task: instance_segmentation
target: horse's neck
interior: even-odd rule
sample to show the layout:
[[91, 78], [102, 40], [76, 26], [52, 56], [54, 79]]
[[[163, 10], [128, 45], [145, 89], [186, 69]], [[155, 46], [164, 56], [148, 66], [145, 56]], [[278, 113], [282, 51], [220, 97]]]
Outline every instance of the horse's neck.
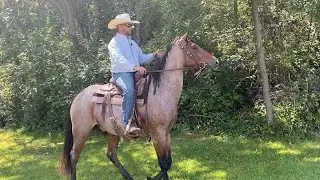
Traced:
[[165, 70], [180, 69], [181, 67], [181, 70], [168, 71], [162, 72], [161, 77], [160, 85], [158, 89], [157, 88], [157, 93], [165, 102], [166, 100], [168, 106], [172, 105], [173, 107], [177, 105], [181, 96], [182, 89], [183, 85], [183, 60], [184, 56], [180, 48], [176, 46], [172, 48], [172, 49], [169, 53], [167, 59], [165, 67]]

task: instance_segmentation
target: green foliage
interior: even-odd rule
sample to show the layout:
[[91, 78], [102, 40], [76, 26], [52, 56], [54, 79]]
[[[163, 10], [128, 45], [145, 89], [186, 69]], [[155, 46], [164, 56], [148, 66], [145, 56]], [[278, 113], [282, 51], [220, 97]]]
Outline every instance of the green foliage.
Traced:
[[[299, 132], [303, 134], [312, 134], [318, 136], [320, 127], [320, 94], [318, 93], [319, 89], [312, 89], [318, 86], [319, 78], [319, 70], [318, 73], [306, 77], [307, 81], [306, 82], [304, 78], [295, 82], [291, 90], [290, 99], [286, 102], [277, 105], [277, 114], [279, 121], [279, 123], [283, 124], [283, 131], [290, 135]], [[312, 85], [312, 83], [316, 83], [318, 85]]]
[[9, 110], [12, 105], [10, 98], [10, 88], [8, 84], [6, 83], [7, 81], [5, 77], [9, 67], [3, 66], [2, 66], [0, 70], [0, 126], [2, 126], [2, 127], [10, 123], [8, 122], [13, 121], [12, 116]]
[[4, 126], [49, 131], [61, 130], [68, 115], [69, 106], [75, 94], [90, 84], [107, 82], [110, 78], [107, 45], [113, 33], [106, 28], [106, 22], [119, 13], [126, 12], [140, 16], [141, 37], [143, 48], [146, 52], [162, 49], [176, 37], [187, 33], [197, 44], [211, 52], [220, 60], [219, 70], [205, 72], [200, 78], [194, 79], [190, 72], [186, 74], [185, 86], [180, 104], [179, 123], [184, 126], [196, 130], [205, 130], [219, 133], [244, 134], [249, 136], [274, 135], [319, 135], [319, 110], [320, 98], [319, 75], [320, 57], [319, 14], [320, 10], [318, 1], [295, 0], [291, 1], [261, 1], [260, 14], [262, 26], [265, 53], [277, 123], [271, 126], [266, 124], [259, 72], [255, 56], [250, 7], [247, 1], [239, 1], [229, 0], [225, 1], [219, 0], [160, 0], [86, 1], [85, 8], [86, 12], [81, 15], [83, 26], [89, 35], [89, 54], [81, 54], [68, 35], [68, 29], [65, 27], [63, 13], [52, 1], [8, 1], [1, 6], [0, 23], [1, 30], [0, 43], [0, 125]]
[[[81, 89], [93, 83], [102, 82], [108, 78], [106, 62], [99, 63], [101, 59], [90, 57], [78, 56], [72, 44], [68, 39], [65, 29], [63, 29], [61, 25], [60, 29], [52, 30], [59, 24], [54, 17], [50, 16], [50, 11], [43, 17], [31, 18], [24, 15], [10, 15], [15, 9], [6, 11], [9, 14], [3, 16], [7, 27], [1, 40], [3, 52], [2, 62], [10, 67], [2, 77], [10, 90], [9, 100], [4, 103], [7, 111], [11, 112], [12, 120], [5, 118], [4, 122], [7, 126], [18, 127], [23, 127], [27, 129], [36, 129], [44, 131], [52, 131], [59, 130], [63, 127], [64, 121], [68, 116], [68, 110], [72, 99], [75, 93]], [[26, 14], [32, 14], [33, 12], [22, 4], [16, 4], [27, 11]], [[99, 57], [105, 57], [105, 52], [100, 52]], [[25, 22], [23, 23], [14, 23], [18, 20]], [[37, 11], [44, 7], [37, 7]], [[50, 21], [44, 21], [51, 17]]]

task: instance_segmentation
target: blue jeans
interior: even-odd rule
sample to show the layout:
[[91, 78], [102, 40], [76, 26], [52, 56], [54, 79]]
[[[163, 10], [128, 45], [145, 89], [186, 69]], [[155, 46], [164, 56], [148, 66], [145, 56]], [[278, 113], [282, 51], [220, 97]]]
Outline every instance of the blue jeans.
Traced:
[[124, 125], [125, 126], [127, 125], [129, 120], [132, 115], [134, 104], [134, 92], [135, 94], [134, 85], [134, 72], [122, 72], [118, 73], [112, 73], [112, 81], [118, 85], [122, 90], [122, 122]]

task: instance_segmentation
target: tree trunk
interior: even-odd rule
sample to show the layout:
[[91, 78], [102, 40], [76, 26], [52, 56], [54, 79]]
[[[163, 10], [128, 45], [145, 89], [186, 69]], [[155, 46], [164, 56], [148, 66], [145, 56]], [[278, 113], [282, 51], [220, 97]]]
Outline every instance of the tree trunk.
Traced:
[[234, 24], [237, 31], [238, 23], [238, 0], [234, 0]]
[[234, 0], [233, 2], [234, 18], [233, 16], [234, 20], [234, 28], [233, 35], [236, 48], [239, 46], [239, 39], [237, 34], [238, 28], [238, 18], [239, 20], [238, 11], [238, 0]]
[[269, 86], [267, 68], [266, 70], [264, 51], [263, 49], [261, 31], [261, 25], [258, 12], [258, 7], [257, 0], [251, 0], [252, 5], [251, 9], [254, 23], [254, 29], [256, 46], [257, 56], [261, 76], [262, 80], [263, 90], [263, 95], [266, 108], [266, 114], [269, 125], [270, 124], [274, 123], [273, 108], [273, 107], [270, 94], [270, 90]]
[[9, 7], [9, 2], [10, 4], [9, 0], [4, 0], [3, 3], [3, 9], [5, 9]]
[[[129, 13], [132, 17], [130, 18], [134, 18], [134, 20], [140, 21], [140, 1], [138, 0], [131, 0], [129, 4], [128, 5]], [[133, 34], [133, 38], [138, 45], [140, 46], [141, 40], [140, 33], [141, 29], [141, 25], [139, 24], [135, 24], [135, 29]]]
[[[136, 43], [140, 46], [141, 42], [141, 36], [140, 38], [141, 30], [141, 25], [139, 24], [137, 24], [136, 29], [135, 39]], [[140, 14], [140, 4], [139, 0], [136, 0], [136, 4], [135, 9], [136, 19], [137, 21], [141, 21]]]
[[104, 39], [104, 37], [103, 36], [107, 26], [108, 21], [107, 23], [108, 18], [107, 14], [108, 2], [110, 1], [100, 0], [96, 0], [96, 4], [98, 9], [99, 27], [98, 27], [99, 29], [98, 34], [95, 41], [99, 41], [100, 39]]
[[86, 8], [85, 1], [77, 0], [56, 0], [59, 10], [63, 13], [64, 21], [65, 26], [67, 27], [69, 36], [72, 41], [74, 45], [79, 51], [81, 54], [85, 54], [88, 52], [89, 48], [89, 44], [88, 42], [90, 37], [88, 32], [89, 30], [86, 19], [86, 15], [87, 10]]

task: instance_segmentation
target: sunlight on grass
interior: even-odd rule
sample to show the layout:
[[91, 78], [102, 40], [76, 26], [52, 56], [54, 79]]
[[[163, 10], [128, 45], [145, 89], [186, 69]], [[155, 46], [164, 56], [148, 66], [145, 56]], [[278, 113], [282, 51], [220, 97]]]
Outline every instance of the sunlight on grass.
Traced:
[[227, 173], [225, 171], [219, 170], [217, 171], [216, 171], [210, 174], [210, 176], [211, 176], [215, 179], [226, 179], [226, 177]]
[[253, 154], [258, 155], [263, 153], [259, 150], [257, 149], [255, 150], [244, 150], [242, 153], [246, 155], [247, 155]]
[[192, 178], [195, 179], [201, 179], [205, 180], [209, 179], [212, 180], [210, 179], [215, 180], [226, 180], [227, 178], [227, 173], [225, 171], [221, 170], [217, 170], [217, 171], [205, 173], [201, 173], [201, 176], [198, 176], [198, 178]]
[[219, 141], [220, 142], [229, 142], [229, 138], [226, 136], [211, 136], [208, 138]]
[[285, 149], [283, 150], [279, 150], [278, 153], [284, 155], [297, 155], [302, 154], [302, 152], [298, 150], [290, 149]]
[[[32, 155], [28, 155], [26, 156], [22, 159], [16, 156], [27, 147], [30, 146], [29, 143], [30, 142], [28, 137], [24, 136], [17, 138], [16, 137], [13, 132], [9, 132], [5, 134], [1, 133], [0, 144], [0, 151], [1, 157], [0, 162], [2, 166], [7, 167], [18, 165], [19, 163], [31, 161], [35, 159], [36, 158]], [[22, 142], [22, 138], [28, 139], [26, 142]], [[7, 150], [10, 150], [10, 153], [7, 153]]]
[[320, 163], [320, 157], [315, 157], [313, 158], [304, 158], [303, 160], [308, 162], [319, 163]]
[[91, 164], [102, 166], [106, 165], [107, 158], [105, 156], [105, 159], [100, 159], [96, 157], [91, 157], [86, 161], [91, 163], [93, 163]]
[[0, 150], [2, 150], [10, 148], [16, 145], [16, 144], [13, 140], [13, 135], [10, 133], [3, 134], [2, 132], [0, 140]]
[[158, 159], [157, 158], [156, 153], [151, 143], [146, 143], [142, 144], [140, 143], [136, 143], [133, 141], [134, 142], [129, 142], [127, 143], [131, 145], [129, 146], [125, 145], [124, 152], [130, 153], [130, 154], [133, 158], [138, 159], [142, 157], [146, 157], [151, 158], [154, 160]]
[[[258, 139], [251, 139], [243, 137], [219, 136], [207, 135], [198, 133], [196, 134], [175, 134], [172, 137], [172, 156], [173, 162], [169, 174], [170, 178], [174, 180], [213, 179], [213, 180], [240, 179], [259, 179], [263, 180], [272, 179], [316, 179], [320, 176], [320, 145], [317, 140], [303, 141], [274, 141]], [[26, 133], [0, 130], [0, 179], [24, 180], [25, 179], [47, 179], [45, 180], [69, 179], [68, 177], [60, 178], [56, 169], [63, 146], [62, 142], [63, 138], [60, 133], [54, 136], [48, 135], [41, 135], [34, 133]], [[117, 169], [106, 156], [106, 142], [104, 137], [97, 133], [90, 137], [81, 155], [77, 170], [79, 179], [123, 179]], [[145, 139], [121, 143], [118, 149], [118, 154], [120, 161], [132, 176], [135, 179], [144, 179], [148, 176], [155, 176], [159, 171], [156, 154], [152, 144]]]
[[191, 173], [204, 171], [208, 171], [209, 169], [209, 168], [204, 166], [199, 162], [195, 160], [189, 159], [188, 160], [184, 160], [176, 164], [178, 165], [176, 165], [181, 171], [185, 171]]
[[307, 149], [309, 149], [320, 150], [320, 143], [316, 144], [312, 143], [306, 143], [303, 147]]
[[217, 179], [219, 180], [226, 179], [227, 174], [226, 171], [222, 170], [217, 170], [213, 171], [214, 169], [214, 167], [210, 167], [196, 160], [192, 159], [187, 159], [189, 160], [184, 160], [177, 163], [176, 164], [176, 169], [177, 169], [183, 174], [188, 174], [194, 178], [190, 178], [192, 179], [196, 178], [197, 176], [197, 179]]
[[269, 148], [274, 149], [285, 149], [286, 148], [285, 145], [281, 144], [283, 143], [277, 142], [268, 142], [267, 145]]
[[0, 180], [14, 180], [19, 179], [19, 176], [14, 176], [3, 178], [2, 179], [0, 175]]
[[32, 136], [24, 134], [20, 131], [6, 131], [0, 130], [0, 155], [1, 153], [0, 161], [1, 165], [0, 170], [0, 179], [31, 179], [31, 177], [47, 177], [51, 173], [48, 173], [44, 176], [43, 171], [44, 168], [51, 169], [55, 169], [56, 164], [57, 166], [57, 161], [52, 161], [51, 157], [55, 157], [55, 151], [51, 151], [56, 148], [56, 144], [54, 142], [50, 142], [51, 138], [50, 137], [36, 138]]
[[277, 153], [283, 155], [298, 155], [303, 153], [299, 150], [295, 149], [291, 149], [282, 144], [283, 143], [277, 142], [269, 142], [267, 143], [267, 147], [268, 147], [272, 149], [277, 150]]

